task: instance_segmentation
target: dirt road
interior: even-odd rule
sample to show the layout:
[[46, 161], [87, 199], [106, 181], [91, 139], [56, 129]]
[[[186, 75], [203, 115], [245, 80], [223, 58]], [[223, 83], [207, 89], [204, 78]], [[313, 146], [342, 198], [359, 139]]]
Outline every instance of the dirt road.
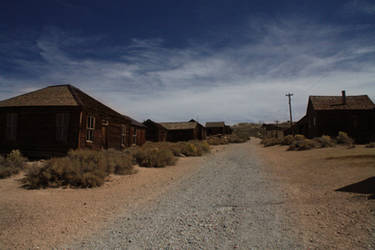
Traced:
[[238, 248], [242, 249], [255, 248], [269, 249], [274, 248], [284, 249], [308, 247], [303, 240], [294, 215], [295, 211], [289, 207], [286, 201], [291, 198], [284, 192], [279, 180], [273, 176], [266, 165], [258, 161], [251, 144], [247, 143], [228, 146], [224, 151], [207, 156], [205, 163], [194, 175], [182, 179], [178, 182], [156, 202], [151, 203], [130, 213], [123, 214], [116, 222], [100, 233], [73, 246], [68, 246], [73, 248], [102, 249], [157, 249], [161, 248], [182, 249], [227, 249]]

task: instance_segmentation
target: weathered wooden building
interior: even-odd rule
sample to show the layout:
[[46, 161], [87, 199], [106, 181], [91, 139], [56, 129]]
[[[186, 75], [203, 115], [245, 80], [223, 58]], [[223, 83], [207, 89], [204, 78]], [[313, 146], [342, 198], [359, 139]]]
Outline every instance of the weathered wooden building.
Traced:
[[345, 91], [342, 91], [342, 96], [310, 96], [309, 98], [306, 116], [301, 119], [296, 125], [295, 129], [309, 138], [318, 137], [324, 135], [337, 136], [339, 131], [347, 132], [357, 143], [366, 143], [375, 139], [375, 105], [367, 95], [351, 96], [346, 96]]
[[167, 129], [167, 136], [166, 140], [172, 142], [182, 141], [195, 140], [204, 140], [206, 137], [205, 131], [203, 127], [203, 126], [196, 122], [162, 122], [164, 123], [160, 123], [160, 125]]
[[157, 142], [166, 141], [167, 139], [167, 129], [160, 124], [149, 119], [143, 122], [144, 123], [142, 124], [146, 126], [146, 140], [149, 141]]
[[207, 136], [217, 135], [221, 134], [219, 135], [231, 134], [232, 132], [232, 128], [231, 130], [230, 126], [225, 125], [225, 122], [221, 121], [223, 122], [207, 122], [206, 125]]
[[[117, 112], [86, 94], [74, 86], [68, 85], [57, 85], [48, 87], [22, 95], [11, 98], [6, 100], [0, 101], [0, 152], [7, 152], [13, 149], [19, 149], [25, 154], [29, 156], [47, 156], [63, 155], [70, 149], [84, 148], [95, 149], [103, 149], [112, 148], [121, 149], [130, 145], [131, 143], [130, 137], [133, 124], [131, 119]], [[143, 143], [140, 139], [139, 144]]]

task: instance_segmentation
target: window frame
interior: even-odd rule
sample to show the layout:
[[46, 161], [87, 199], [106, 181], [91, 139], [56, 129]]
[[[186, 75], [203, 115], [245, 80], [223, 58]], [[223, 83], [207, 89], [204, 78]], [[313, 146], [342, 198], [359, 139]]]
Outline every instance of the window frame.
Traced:
[[93, 142], [95, 137], [94, 135], [95, 133], [95, 125], [96, 121], [95, 116], [91, 115], [87, 115], [86, 122], [86, 142]]

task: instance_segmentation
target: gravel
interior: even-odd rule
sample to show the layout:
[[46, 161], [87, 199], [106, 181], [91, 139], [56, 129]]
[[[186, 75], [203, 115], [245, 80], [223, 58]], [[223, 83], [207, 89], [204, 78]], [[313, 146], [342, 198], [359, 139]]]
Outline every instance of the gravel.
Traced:
[[232, 145], [223, 151], [206, 156], [207, 159], [200, 169], [192, 175], [184, 178], [179, 181], [156, 201], [145, 203], [144, 206], [133, 211], [120, 214], [116, 221], [101, 231], [80, 242], [65, 248], [104, 249], [238, 249], [309, 248], [308, 242], [303, 240], [303, 233], [299, 231], [294, 211], [287, 206], [288, 194], [283, 192], [279, 181], [269, 174], [268, 167], [260, 162], [247, 142], [246, 145], [242, 144]]

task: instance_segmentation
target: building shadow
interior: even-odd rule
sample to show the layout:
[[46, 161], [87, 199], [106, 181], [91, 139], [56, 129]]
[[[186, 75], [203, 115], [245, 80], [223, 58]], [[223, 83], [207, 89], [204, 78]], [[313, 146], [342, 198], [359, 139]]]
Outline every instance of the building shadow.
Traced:
[[375, 177], [371, 177], [369, 178], [356, 183], [351, 184], [335, 190], [335, 191], [342, 192], [346, 192], [362, 194], [367, 194], [371, 195], [367, 198], [370, 199], [375, 199]]

